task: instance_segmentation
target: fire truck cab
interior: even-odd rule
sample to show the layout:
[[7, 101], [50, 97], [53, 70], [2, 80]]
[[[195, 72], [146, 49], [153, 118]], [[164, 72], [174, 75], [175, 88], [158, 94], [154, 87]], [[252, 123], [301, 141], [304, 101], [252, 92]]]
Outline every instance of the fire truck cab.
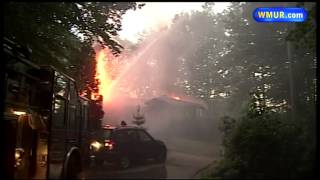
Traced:
[[88, 99], [79, 96], [75, 81], [70, 77], [51, 66], [39, 66], [30, 62], [28, 54], [20, 46], [5, 38], [3, 47], [5, 57], [4, 102], [4, 119], [5, 141], [7, 142], [5, 146], [6, 158], [6, 174], [8, 178], [37, 179], [75, 178], [81, 170], [81, 166], [89, 145], [84, 141], [86, 134], [85, 130], [88, 123]]

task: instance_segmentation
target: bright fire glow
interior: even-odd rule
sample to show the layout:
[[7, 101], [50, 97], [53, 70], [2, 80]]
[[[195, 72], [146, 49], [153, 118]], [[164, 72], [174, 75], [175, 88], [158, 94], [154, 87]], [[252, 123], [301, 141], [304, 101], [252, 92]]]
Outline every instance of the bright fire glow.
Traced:
[[121, 92], [131, 96], [132, 92], [130, 90], [131, 85], [126, 82], [123, 87], [119, 88], [119, 82], [121, 82], [121, 79], [127, 70], [128, 71], [126, 64], [123, 64], [120, 60], [125, 57], [120, 56], [115, 58], [108, 48], [106, 48], [101, 50], [97, 51], [96, 56], [96, 72], [95, 79], [99, 82], [98, 87], [98, 93], [93, 93], [91, 99], [98, 100], [102, 95], [103, 105], [104, 111], [106, 107], [116, 106], [118, 99]]
[[[103, 96], [103, 102], [109, 102], [111, 99], [112, 94], [111, 93], [111, 89], [112, 81], [110, 73], [110, 67], [108, 67], [107, 62], [109, 60], [108, 53], [107, 49], [102, 49], [104, 50], [101, 50], [97, 53], [96, 58], [97, 63], [96, 64], [96, 79], [100, 80], [99, 81], [98, 90], [99, 88], [99, 94]], [[93, 95], [96, 96], [91, 98], [95, 99], [97, 98], [97, 95]]]
[[181, 100], [181, 98], [177, 96], [172, 97], [177, 100]]

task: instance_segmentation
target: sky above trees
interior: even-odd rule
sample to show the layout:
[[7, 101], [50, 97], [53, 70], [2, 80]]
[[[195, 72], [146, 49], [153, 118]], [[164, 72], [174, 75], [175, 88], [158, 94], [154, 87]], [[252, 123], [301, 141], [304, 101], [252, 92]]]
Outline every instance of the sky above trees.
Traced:
[[[137, 42], [138, 38], [137, 33], [144, 31], [153, 30], [157, 30], [165, 26], [170, 25], [172, 20], [175, 15], [184, 12], [188, 12], [197, 10], [199, 11], [203, 10], [202, 6], [204, 5], [204, 2], [147, 2], [142, 9], [135, 10], [129, 10], [123, 15], [122, 26], [122, 30], [119, 32], [120, 38], [129, 40], [133, 42]], [[216, 2], [213, 9], [215, 13], [219, 13], [223, 11], [231, 3], [225, 2]]]

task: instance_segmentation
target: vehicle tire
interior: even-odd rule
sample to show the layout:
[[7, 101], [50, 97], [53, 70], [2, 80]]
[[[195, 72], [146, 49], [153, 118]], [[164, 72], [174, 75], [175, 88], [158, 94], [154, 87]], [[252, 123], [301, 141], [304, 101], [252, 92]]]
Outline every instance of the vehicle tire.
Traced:
[[79, 179], [79, 177], [78, 176], [81, 170], [80, 166], [79, 168], [80, 160], [76, 157], [78, 156], [73, 155], [73, 157], [72, 155], [67, 166], [66, 179]]
[[126, 169], [130, 167], [131, 163], [130, 158], [129, 160], [128, 156], [122, 156], [119, 158], [118, 167], [122, 169]]
[[165, 151], [161, 151], [160, 154], [159, 152], [155, 158], [156, 162], [160, 163], [164, 163], [166, 160], [166, 152]]

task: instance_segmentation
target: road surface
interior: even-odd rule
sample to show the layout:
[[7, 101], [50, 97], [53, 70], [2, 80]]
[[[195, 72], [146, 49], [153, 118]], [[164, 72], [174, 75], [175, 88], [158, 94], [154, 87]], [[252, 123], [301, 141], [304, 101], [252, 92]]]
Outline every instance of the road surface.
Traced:
[[204, 167], [209, 164], [214, 160], [212, 156], [195, 155], [187, 153], [179, 152], [172, 150], [168, 150], [168, 154], [166, 163], [162, 164], [157, 164], [152, 161], [144, 162], [136, 165], [126, 170], [118, 170], [114, 167], [106, 163], [102, 166], [95, 166], [94, 162], [90, 164], [89, 168], [84, 171], [81, 175], [81, 179], [90, 179], [127, 178], [158, 178], [166, 179], [175, 178], [192, 178], [198, 170]]

